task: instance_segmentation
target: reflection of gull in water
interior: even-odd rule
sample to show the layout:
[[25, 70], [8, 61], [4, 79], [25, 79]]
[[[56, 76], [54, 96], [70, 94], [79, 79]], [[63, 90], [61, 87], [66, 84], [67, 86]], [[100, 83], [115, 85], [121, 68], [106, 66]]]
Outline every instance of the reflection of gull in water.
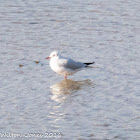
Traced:
[[57, 83], [50, 87], [51, 88], [51, 92], [54, 94], [51, 96], [51, 99], [56, 101], [58, 102], [62, 102], [67, 96], [68, 95], [76, 92], [80, 90], [85, 87], [92, 86], [92, 81], [87, 79], [88, 80], [79, 81], [75, 81], [68, 79], [66, 80], [62, 80], [61, 82]]

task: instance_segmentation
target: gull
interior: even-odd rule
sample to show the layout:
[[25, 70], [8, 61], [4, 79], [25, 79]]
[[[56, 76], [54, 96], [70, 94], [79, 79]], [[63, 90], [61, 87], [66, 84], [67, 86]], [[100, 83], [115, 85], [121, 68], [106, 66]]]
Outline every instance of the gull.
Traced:
[[64, 57], [57, 52], [58, 51], [53, 51], [50, 55], [50, 56], [45, 59], [50, 59], [50, 66], [53, 71], [61, 75], [65, 76], [65, 79], [67, 79], [67, 75], [71, 75], [80, 70], [87, 67], [92, 64], [94, 64], [94, 62], [88, 63], [84, 63], [72, 60], [72, 59]]

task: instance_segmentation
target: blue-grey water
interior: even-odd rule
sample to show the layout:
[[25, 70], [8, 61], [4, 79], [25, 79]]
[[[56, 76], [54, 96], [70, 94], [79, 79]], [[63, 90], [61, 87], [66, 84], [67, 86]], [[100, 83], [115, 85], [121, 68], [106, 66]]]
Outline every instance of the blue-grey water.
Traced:
[[[1, 0], [0, 5], [0, 139], [23, 139], [28, 139], [29, 134], [42, 134], [42, 136], [30, 136], [30, 139], [34, 139], [38, 140], [43, 139], [86, 140], [140, 140], [140, 0], [86, 0], [60, 0]], [[99, 68], [92, 68], [80, 71], [74, 75], [68, 77], [68, 80], [64, 80], [64, 77], [56, 74], [49, 68], [49, 61], [44, 59], [54, 50], [57, 50], [65, 56], [84, 62], [96, 61], [94, 66]], [[11, 136], [16, 133], [20, 133], [24, 137]], [[3, 133], [7, 133], [5, 138], [1, 137]], [[38, 65], [35, 61], [39, 61]]]

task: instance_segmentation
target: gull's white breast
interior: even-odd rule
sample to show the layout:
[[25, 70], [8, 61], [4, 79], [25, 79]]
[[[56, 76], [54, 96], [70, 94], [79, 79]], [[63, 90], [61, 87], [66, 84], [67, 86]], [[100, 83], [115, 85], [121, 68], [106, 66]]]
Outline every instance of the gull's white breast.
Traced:
[[53, 71], [61, 75], [70, 75], [76, 72], [74, 71], [69, 69], [63, 66], [65, 65], [64, 62], [65, 64], [67, 60], [63, 59], [63, 60], [56, 58], [52, 58], [50, 61], [50, 66]]

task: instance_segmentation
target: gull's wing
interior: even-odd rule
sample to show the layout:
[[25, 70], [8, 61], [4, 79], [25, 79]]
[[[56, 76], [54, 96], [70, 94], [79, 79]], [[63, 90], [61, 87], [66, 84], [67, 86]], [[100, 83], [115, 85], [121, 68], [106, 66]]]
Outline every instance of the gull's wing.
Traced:
[[71, 59], [63, 58], [62, 58], [58, 60], [58, 65], [65, 68], [73, 70], [77, 70], [82, 68], [86, 66], [84, 63], [78, 62]]

